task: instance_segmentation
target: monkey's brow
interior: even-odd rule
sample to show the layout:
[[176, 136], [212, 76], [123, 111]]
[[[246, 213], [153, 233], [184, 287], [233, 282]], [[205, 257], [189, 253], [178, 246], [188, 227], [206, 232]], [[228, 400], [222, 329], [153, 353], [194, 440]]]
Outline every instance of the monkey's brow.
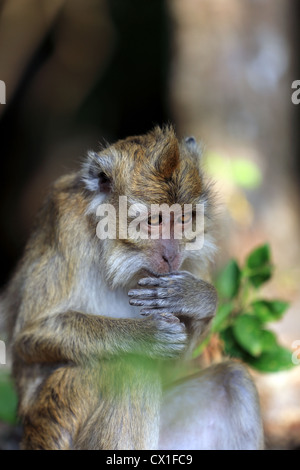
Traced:
[[[136, 210], [137, 210], [142, 213], [143, 212], [151, 212], [152, 206], [154, 204], [156, 207], [157, 203], [150, 203], [145, 201], [142, 202], [131, 197], [127, 197], [127, 203], [128, 207], [132, 205], [134, 205]], [[196, 205], [202, 204], [205, 203], [205, 197], [204, 199], [202, 195], [201, 196], [196, 198], [190, 201], [183, 201], [177, 202], [177, 204], [181, 205], [183, 210], [185, 205], [189, 205], [190, 203], [193, 207], [193, 210], [196, 209]], [[173, 204], [169, 204], [171, 208]]]

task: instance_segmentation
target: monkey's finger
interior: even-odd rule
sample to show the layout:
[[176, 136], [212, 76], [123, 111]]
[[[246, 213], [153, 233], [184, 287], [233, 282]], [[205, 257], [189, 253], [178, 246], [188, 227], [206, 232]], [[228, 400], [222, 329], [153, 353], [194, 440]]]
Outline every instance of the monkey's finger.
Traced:
[[[154, 314], [159, 314], [163, 315], [171, 313], [170, 312], [170, 308], [153, 308], [151, 309], [147, 308], [143, 308], [140, 310], [140, 314], [144, 316], [148, 316]], [[173, 313], [172, 315], [174, 316]]]
[[138, 285], [143, 286], [147, 286], [152, 287], [150, 286], [157, 287], [167, 287], [174, 282], [172, 278], [160, 276], [161, 277], [155, 278], [150, 277], [148, 278], [143, 278], [138, 281]]
[[133, 289], [128, 292], [128, 296], [130, 297], [141, 298], [150, 298], [157, 297], [157, 289]]
[[150, 298], [166, 298], [174, 294], [174, 290], [172, 289], [158, 288], [155, 288], [151, 289], [133, 289], [128, 292], [128, 296], [134, 298], [142, 299], [145, 298], [145, 299]]
[[162, 274], [160, 275], [156, 278], [143, 278], [138, 281], [138, 284], [142, 286], [146, 286], [165, 287], [169, 287], [173, 285], [180, 280], [184, 279], [184, 275], [181, 274], [183, 273], [177, 272], [174, 273], [170, 272], [172, 273]]
[[145, 286], [159, 286], [160, 284], [160, 280], [159, 278], [147, 277], [148, 278], [143, 278], [138, 281], [138, 285]]
[[169, 307], [167, 306], [171, 303], [167, 300], [169, 299], [160, 298], [144, 299], [142, 299], [144, 298], [138, 299], [133, 298], [129, 300], [130, 305], [136, 306], [161, 307]]

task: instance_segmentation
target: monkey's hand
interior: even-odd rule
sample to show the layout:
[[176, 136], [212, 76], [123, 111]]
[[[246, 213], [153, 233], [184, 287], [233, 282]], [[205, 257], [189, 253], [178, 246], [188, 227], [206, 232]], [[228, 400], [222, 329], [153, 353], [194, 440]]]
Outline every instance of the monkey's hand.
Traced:
[[201, 319], [213, 316], [216, 310], [217, 296], [215, 288], [210, 284], [185, 271], [180, 271], [165, 274], [155, 278], [153, 277], [143, 278], [137, 283], [143, 288], [130, 290], [128, 294], [130, 298], [130, 304], [136, 306], [141, 306], [141, 314], [146, 315], [157, 313], [163, 314], [171, 312], [174, 316], [183, 315], [192, 316]]
[[142, 315], [160, 314], [171, 313], [182, 321], [185, 325], [191, 339], [197, 340], [206, 331], [207, 327], [215, 313], [217, 304], [217, 294], [215, 288], [210, 284], [185, 271], [179, 271], [154, 277], [142, 278], [138, 283], [141, 288], [130, 290], [128, 294], [130, 298], [130, 304], [136, 306], [140, 306]]
[[169, 313], [151, 313], [143, 320], [144, 328], [144, 332], [139, 339], [141, 340], [140, 347], [142, 353], [153, 358], [175, 358], [179, 356], [186, 350], [187, 342], [187, 334], [185, 326], [177, 317]]

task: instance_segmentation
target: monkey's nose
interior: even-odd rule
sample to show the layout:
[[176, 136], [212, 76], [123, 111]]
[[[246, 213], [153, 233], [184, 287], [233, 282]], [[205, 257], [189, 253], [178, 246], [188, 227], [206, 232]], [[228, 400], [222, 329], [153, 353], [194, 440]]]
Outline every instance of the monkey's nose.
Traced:
[[175, 253], [172, 253], [167, 255], [165, 254], [162, 255], [163, 260], [169, 264], [175, 259], [176, 255]]
[[179, 269], [180, 262], [179, 255], [178, 251], [173, 251], [169, 252], [162, 254], [162, 258], [164, 262], [168, 265], [169, 271], [175, 271]]
[[169, 271], [173, 271], [178, 269], [179, 265], [179, 257], [180, 259], [179, 252], [179, 245], [178, 240], [172, 239], [170, 240], [161, 240], [160, 256], [164, 263], [168, 265]]

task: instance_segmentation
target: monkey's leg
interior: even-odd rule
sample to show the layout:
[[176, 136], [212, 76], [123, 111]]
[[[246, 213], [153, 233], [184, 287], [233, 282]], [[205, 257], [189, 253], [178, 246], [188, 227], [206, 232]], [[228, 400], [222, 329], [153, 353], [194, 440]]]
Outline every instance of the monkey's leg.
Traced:
[[80, 449], [124, 450], [141, 449], [156, 449], [158, 444], [159, 426], [159, 417], [161, 394], [161, 382], [156, 363], [146, 358], [129, 355], [124, 357], [113, 358], [99, 362], [98, 368], [94, 375], [97, 381], [98, 401], [93, 411], [79, 431], [74, 447]]
[[40, 387], [35, 395], [31, 400], [32, 403], [26, 407], [26, 412], [22, 413], [24, 432], [21, 448], [28, 450], [61, 450], [72, 449], [74, 446], [74, 440], [79, 430], [96, 404], [96, 398], [89, 376], [89, 370], [82, 369], [84, 367], [66, 366], [61, 366], [49, 375]]
[[251, 378], [245, 368], [241, 365], [232, 361], [228, 361], [211, 367], [205, 370], [200, 374], [179, 383], [164, 394], [161, 415], [161, 421], [159, 445], [159, 449], [229, 449], [263, 449], [263, 434], [257, 393]]

